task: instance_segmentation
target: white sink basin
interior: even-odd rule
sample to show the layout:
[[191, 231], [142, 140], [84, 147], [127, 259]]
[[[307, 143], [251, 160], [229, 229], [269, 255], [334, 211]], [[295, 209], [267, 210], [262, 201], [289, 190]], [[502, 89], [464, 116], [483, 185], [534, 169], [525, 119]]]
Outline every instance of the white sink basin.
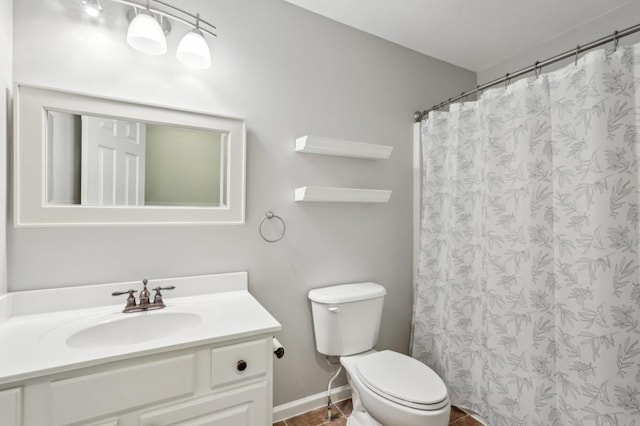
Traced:
[[199, 325], [203, 321], [199, 314], [180, 312], [168, 312], [150, 311], [141, 313], [123, 314], [121, 318], [100, 323], [78, 331], [71, 335], [66, 341], [67, 345], [74, 348], [92, 348], [127, 345], [145, 342], [166, 337], [186, 329]]

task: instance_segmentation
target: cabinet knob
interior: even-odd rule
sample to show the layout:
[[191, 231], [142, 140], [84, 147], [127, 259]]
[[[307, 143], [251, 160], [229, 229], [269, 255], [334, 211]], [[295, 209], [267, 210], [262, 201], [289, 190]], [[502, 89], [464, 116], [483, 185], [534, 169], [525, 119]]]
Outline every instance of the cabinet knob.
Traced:
[[239, 360], [237, 364], [237, 370], [240, 371], [244, 371], [247, 367], [247, 362], [243, 360]]

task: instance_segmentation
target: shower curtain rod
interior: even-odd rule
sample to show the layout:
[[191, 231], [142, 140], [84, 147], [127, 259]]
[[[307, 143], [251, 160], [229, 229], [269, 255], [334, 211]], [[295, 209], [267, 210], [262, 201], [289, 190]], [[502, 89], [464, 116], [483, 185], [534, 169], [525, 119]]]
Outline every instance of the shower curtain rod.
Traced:
[[513, 73], [508, 73], [504, 76], [491, 81], [482, 85], [478, 85], [475, 89], [462, 93], [455, 97], [434, 106], [430, 109], [422, 112], [418, 111], [414, 112], [414, 121], [419, 122], [431, 112], [442, 108], [476, 93], [505, 82], [508, 83], [512, 79], [517, 78], [533, 71], [537, 73], [544, 67], [574, 56], [577, 60], [579, 54], [601, 46], [613, 41], [616, 49], [619, 39], [633, 34], [640, 31], [640, 23], [617, 32], [616, 30], [613, 34], [601, 38], [584, 45], [579, 45], [573, 49], [568, 51], [541, 61], [537, 61], [534, 65], [523, 68]]

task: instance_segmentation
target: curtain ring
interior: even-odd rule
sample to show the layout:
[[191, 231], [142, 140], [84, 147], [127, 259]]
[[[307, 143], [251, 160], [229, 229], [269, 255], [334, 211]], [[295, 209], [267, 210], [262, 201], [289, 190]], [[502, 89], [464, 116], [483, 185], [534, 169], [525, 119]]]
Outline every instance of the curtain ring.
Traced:
[[579, 46], [581, 45], [577, 45], [576, 50], [575, 57], [575, 61], [574, 65], [577, 66], [579, 52], [581, 47]]
[[509, 74], [508, 72], [505, 76], [505, 88], [508, 88], [510, 80]]
[[477, 85], [476, 87], [477, 99], [479, 99], [480, 98], [482, 94], [482, 90], [480, 85]]
[[614, 52], [617, 51], [619, 43], [619, 33], [616, 29], [613, 34], [614, 38]]
[[541, 72], [541, 68], [539, 67], [540, 61], [536, 61], [534, 65], [534, 75], [537, 80]]

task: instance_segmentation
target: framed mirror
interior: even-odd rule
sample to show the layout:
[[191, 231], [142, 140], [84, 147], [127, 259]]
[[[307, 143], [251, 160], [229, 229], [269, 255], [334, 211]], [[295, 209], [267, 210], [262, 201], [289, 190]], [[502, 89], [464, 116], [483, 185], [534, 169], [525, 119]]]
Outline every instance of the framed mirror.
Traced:
[[16, 87], [16, 100], [14, 158], [14, 225], [21, 226], [125, 225], [192, 224], [244, 224], [246, 131], [244, 120], [84, 95], [22, 85]]

